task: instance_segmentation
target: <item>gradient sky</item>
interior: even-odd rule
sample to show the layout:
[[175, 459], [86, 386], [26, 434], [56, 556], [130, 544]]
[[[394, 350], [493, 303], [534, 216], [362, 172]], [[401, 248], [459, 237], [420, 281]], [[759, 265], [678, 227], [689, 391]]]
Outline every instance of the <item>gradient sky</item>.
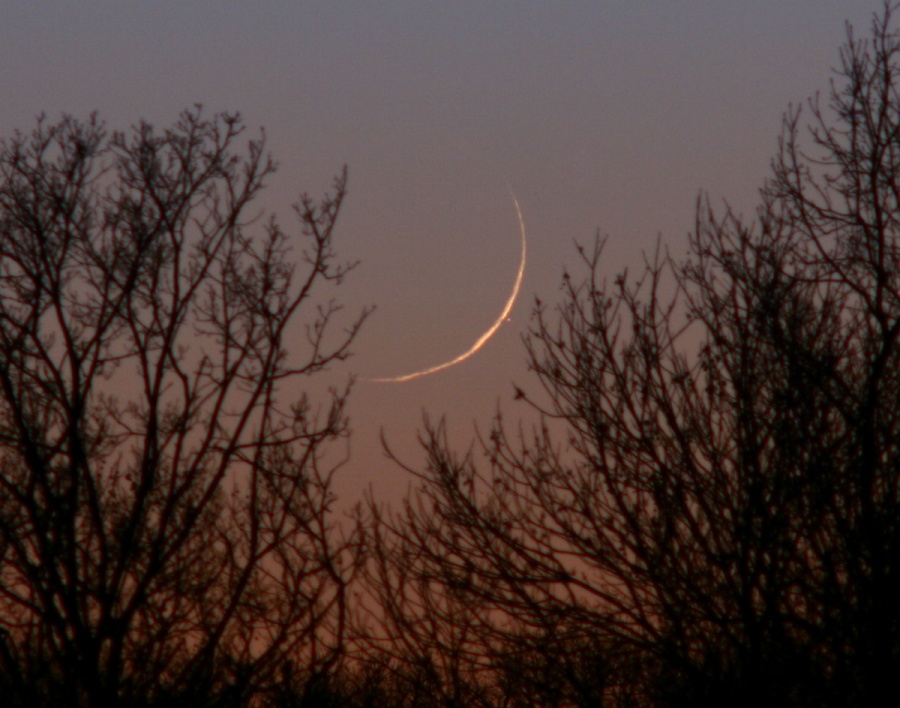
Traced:
[[[501, 407], [508, 421], [523, 413], [512, 400], [512, 381], [531, 389], [521, 342], [535, 295], [555, 303], [564, 264], [574, 263], [574, 242], [590, 243], [598, 230], [609, 237], [602, 271], [611, 277], [627, 265], [636, 270], [659, 236], [674, 254], [683, 254], [700, 190], [749, 214], [772, 159], [784, 109], [828, 88], [848, 19], [863, 36], [881, 0], [616, 0], [585, 2], [260, 2], [171, 0], [51, 2], [3, 0], [0, 7], [0, 135], [31, 127], [37, 114], [86, 116], [96, 109], [112, 128], [125, 128], [143, 118], [163, 128], [184, 108], [200, 102], [210, 111], [240, 111], [251, 128], [265, 127], [269, 146], [281, 166], [263, 200], [290, 224], [288, 206], [300, 192], [322, 193], [345, 162], [349, 167], [349, 196], [339, 222], [337, 246], [341, 255], [362, 262], [338, 293], [350, 310], [377, 304], [348, 364], [333, 372], [336, 381], [359, 375], [350, 406], [353, 429], [351, 460], [340, 473], [336, 490], [349, 503], [371, 484], [378, 498], [394, 498], [411, 480], [383, 457], [380, 430], [412, 465], [422, 462], [414, 442], [425, 410], [435, 418], [446, 414], [453, 438], [463, 443]], [[394, 376], [441, 363], [466, 350], [495, 319], [509, 295], [519, 258], [518, 224], [507, 182], [520, 202], [528, 233], [529, 261], [520, 298], [510, 322], [472, 359], [438, 374], [402, 384], [370, 384], [364, 377]]]

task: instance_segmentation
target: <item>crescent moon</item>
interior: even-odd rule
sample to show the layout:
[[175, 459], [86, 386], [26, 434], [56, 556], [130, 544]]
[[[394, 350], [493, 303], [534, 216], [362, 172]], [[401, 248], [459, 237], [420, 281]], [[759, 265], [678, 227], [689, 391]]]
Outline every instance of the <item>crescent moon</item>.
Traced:
[[423, 370], [391, 378], [374, 378], [370, 381], [385, 383], [399, 383], [408, 381], [445, 370], [462, 362], [471, 357], [480, 350], [499, 329], [511, 311], [518, 296], [523, 278], [526, 262], [526, 231], [519, 203], [514, 194], [511, 194], [515, 207], [520, 227], [521, 243], [521, 255], [518, 270], [511, 293], [502, 311], [495, 321], [475, 342], [469, 349], [451, 360]]

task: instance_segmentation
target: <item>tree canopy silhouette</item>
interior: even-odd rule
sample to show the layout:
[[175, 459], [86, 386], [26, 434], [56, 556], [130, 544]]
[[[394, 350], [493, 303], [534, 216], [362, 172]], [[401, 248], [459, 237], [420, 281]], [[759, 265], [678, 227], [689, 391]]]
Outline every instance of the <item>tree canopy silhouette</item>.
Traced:
[[343, 411], [347, 390], [332, 391], [324, 406], [299, 393], [298, 384], [346, 356], [364, 316], [342, 321], [327, 288], [341, 280], [350, 266], [335, 261], [334, 226], [345, 194], [345, 172], [321, 202], [303, 196], [295, 207], [299, 234], [287, 233], [274, 218], [262, 222], [253, 203], [275, 169], [261, 137], [245, 141], [239, 116], [222, 114], [207, 119], [197, 107], [160, 133], [144, 122], [125, 132], [110, 132], [99, 119], [39, 120], [33, 130], [0, 142], [0, 678], [5, 702], [20, 695], [22, 704], [76, 705], [242, 703], [277, 679], [312, 677], [340, 656], [345, 620], [345, 591], [356, 564], [352, 540], [344, 540], [329, 524], [331, 469], [322, 461], [328, 443], [346, 434]]
[[894, 8], [886, 4], [866, 41], [849, 32], [829, 95], [789, 111], [755, 218], [749, 220], [700, 198], [688, 256], [679, 262], [658, 251], [639, 276], [602, 277], [602, 243], [580, 251], [586, 276], [564, 275], [562, 304], [554, 310], [538, 301], [526, 348], [539, 392], [517, 391], [543, 416], [537, 429], [512, 428], [502, 420], [480, 441], [485, 460], [451, 450], [441, 424], [427, 426], [423, 441], [429, 455], [420, 490], [393, 516], [372, 507], [375, 559], [366, 579], [385, 611], [371, 627], [373, 645], [384, 647], [383, 662], [410, 685], [424, 685], [446, 705], [594, 705], [606, 703], [678, 705], [877, 705], [893, 692], [900, 661], [900, 88], [900, 35], [890, 26]]

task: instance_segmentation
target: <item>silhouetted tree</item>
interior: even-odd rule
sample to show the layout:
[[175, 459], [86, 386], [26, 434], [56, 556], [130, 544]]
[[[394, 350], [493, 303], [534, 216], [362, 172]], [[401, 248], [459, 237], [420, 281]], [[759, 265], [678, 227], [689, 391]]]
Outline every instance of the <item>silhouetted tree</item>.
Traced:
[[[563, 277], [564, 303], [552, 312], [539, 301], [526, 349], [542, 393], [517, 393], [543, 414], [537, 429], [512, 431], [500, 419], [481, 445], [487, 459], [454, 455], [440, 425], [429, 425], [423, 441], [429, 457], [421, 489], [395, 518], [381, 516], [372, 538], [379, 562], [368, 572], [369, 586], [387, 611], [375, 628], [398, 658], [419, 649], [396, 641], [406, 628], [427, 635], [433, 651], [449, 636], [448, 650], [488, 672], [505, 693], [552, 705], [598, 705], [597, 686], [609, 703], [697, 705], [876, 705], [892, 694], [900, 663], [900, 35], [891, 28], [892, 6], [885, 5], [867, 42], [849, 33], [828, 101], [790, 110], [755, 220], [747, 222], [729, 210], [720, 215], [702, 197], [687, 259], [677, 262], [658, 252], [637, 279], [622, 274], [609, 284], [600, 276], [601, 246], [581, 251], [587, 278]], [[577, 659], [596, 665], [595, 673], [573, 665], [565, 643], [592, 648]], [[517, 665], [504, 660], [527, 637], [537, 638]], [[531, 665], [556, 672], [556, 699], [542, 690], [553, 688]], [[427, 602], [391, 604], [391, 597], [427, 598]], [[465, 654], [457, 651], [461, 631], [468, 640]]]
[[[366, 570], [366, 584], [372, 598], [359, 604], [367, 615], [357, 622], [358, 634], [356, 640], [366, 666], [377, 668], [382, 677], [381, 686], [390, 706], [397, 708], [411, 708], [424, 704], [452, 708], [492, 706], [498, 697], [493, 681], [483, 679], [491, 664], [485, 654], [486, 640], [482, 633], [484, 625], [479, 615], [483, 607], [474, 597], [459, 598], [456, 594], [444, 592], [444, 585], [420, 574], [425, 538], [416, 537], [417, 529], [409, 529], [411, 538], [385, 536], [395, 519], [370, 502], [373, 515], [365, 524], [369, 554]], [[407, 510], [415, 502], [406, 500]]]
[[250, 208], [275, 167], [260, 137], [239, 145], [244, 128], [238, 116], [223, 114], [205, 119], [199, 108], [184, 113], [162, 134], [144, 122], [126, 132], [109, 132], [98, 119], [39, 120], [34, 130], [0, 142], [0, 669], [4, 705], [241, 704], [280, 681], [324, 675], [340, 655], [344, 638], [346, 591], [357, 561], [354, 542], [332, 528], [330, 482], [336, 457], [323, 461], [327, 443], [345, 435], [345, 390], [332, 390], [324, 407], [306, 399], [300, 382], [347, 356], [363, 317], [339, 325], [328, 291], [350, 267], [335, 262], [332, 231], [345, 194], [345, 173], [320, 203], [303, 196], [295, 207], [300, 233], [294, 237]]

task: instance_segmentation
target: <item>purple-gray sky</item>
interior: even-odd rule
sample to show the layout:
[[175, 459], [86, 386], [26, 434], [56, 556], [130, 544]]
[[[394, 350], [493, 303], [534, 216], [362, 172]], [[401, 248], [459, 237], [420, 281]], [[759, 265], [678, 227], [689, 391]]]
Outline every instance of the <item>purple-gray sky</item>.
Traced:
[[380, 453], [380, 428], [410, 462], [420, 461], [413, 445], [423, 409], [447, 417], [456, 439], [467, 440], [475, 420], [485, 424], [500, 404], [508, 420], [520, 413], [511, 401], [512, 381], [529, 383], [521, 340], [535, 292], [548, 302], [556, 301], [562, 266], [574, 261], [573, 241], [590, 242], [597, 229], [610, 236], [603, 271], [611, 277], [625, 266], [637, 267], [659, 235], [675, 254], [683, 253], [700, 189], [748, 214], [775, 150], [783, 110], [828, 86], [849, 19], [864, 36], [880, 0], [595, 0], [591, 2], [255, 2], [186, 0], [57, 2], [5, 0], [0, 11], [0, 135], [31, 127], [37, 113], [86, 115], [96, 109], [112, 128], [124, 128], [143, 118], [164, 127], [183, 109], [199, 102], [211, 111], [240, 111], [250, 127], [264, 127], [280, 169], [264, 199], [289, 224], [288, 206], [301, 190], [321, 194], [345, 162], [350, 168], [350, 194], [339, 224], [338, 248], [361, 265], [339, 292], [350, 307], [379, 306], [356, 346], [357, 356], [334, 375], [391, 376], [426, 368], [462, 353], [493, 322], [509, 295], [519, 257], [518, 225], [507, 182], [519, 199], [528, 232], [529, 261], [514, 317], [473, 359], [439, 374], [403, 384], [357, 383], [350, 407], [354, 430], [351, 461], [341, 473], [337, 490], [349, 502], [371, 483], [380, 497], [392, 496], [410, 481]]

